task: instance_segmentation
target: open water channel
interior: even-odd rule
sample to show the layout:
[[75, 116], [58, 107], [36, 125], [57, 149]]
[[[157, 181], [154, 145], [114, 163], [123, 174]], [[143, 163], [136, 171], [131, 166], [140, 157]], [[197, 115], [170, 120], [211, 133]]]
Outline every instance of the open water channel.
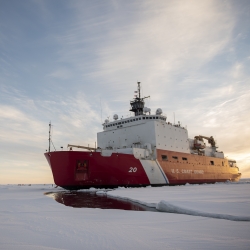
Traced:
[[89, 208], [110, 209], [133, 210], [136, 211], [149, 211], [158, 212], [156, 209], [152, 208], [136, 203], [108, 197], [106, 195], [102, 196], [98, 195], [94, 192], [68, 192], [63, 191], [59, 192], [49, 192], [44, 194], [52, 198], [59, 203], [60, 203], [66, 206], [69, 206], [77, 208]]

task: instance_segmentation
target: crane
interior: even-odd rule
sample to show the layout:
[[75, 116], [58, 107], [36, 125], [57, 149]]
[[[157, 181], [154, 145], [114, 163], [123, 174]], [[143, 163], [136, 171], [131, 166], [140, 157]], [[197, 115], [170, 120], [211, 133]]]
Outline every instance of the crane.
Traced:
[[211, 136], [209, 137], [200, 135], [198, 136], [193, 137], [195, 138], [195, 140], [203, 141], [203, 139], [209, 140], [208, 141], [208, 143], [210, 143], [212, 147], [216, 147], [216, 143], [213, 137], [214, 136]]

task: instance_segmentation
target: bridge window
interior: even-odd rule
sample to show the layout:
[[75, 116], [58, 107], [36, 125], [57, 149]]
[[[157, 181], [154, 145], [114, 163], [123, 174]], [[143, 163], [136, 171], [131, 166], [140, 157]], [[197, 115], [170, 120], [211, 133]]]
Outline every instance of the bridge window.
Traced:
[[167, 161], [168, 160], [167, 155], [160, 155], [162, 156], [162, 160]]
[[158, 117], [155, 118], [158, 119]]
[[186, 157], [182, 157], [182, 160], [186, 160], [187, 162], [187, 158]]
[[214, 165], [214, 161], [210, 161], [210, 164], [213, 165]]
[[142, 118], [145, 119], [145, 117]]
[[178, 160], [178, 157], [176, 156], [172, 156], [172, 158]]
[[139, 118], [136, 118], [136, 122], [138, 119]]

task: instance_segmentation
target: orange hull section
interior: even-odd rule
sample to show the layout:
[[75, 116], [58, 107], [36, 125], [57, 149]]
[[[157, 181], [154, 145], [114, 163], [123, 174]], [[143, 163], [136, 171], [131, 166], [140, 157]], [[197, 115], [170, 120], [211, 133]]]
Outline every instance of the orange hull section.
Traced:
[[175, 185], [188, 183], [192, 184], [193, 183], [209, 183], [231, 181], [237, 181], [240, 179], [241, 173], [238, 172], [238, 168], [234, 167], [230, 167], [227, 159], [218, 158], [199, 155], [189, 154], [170, 151], [157, 149], [157, 159], [168, 179], [170, 185]]

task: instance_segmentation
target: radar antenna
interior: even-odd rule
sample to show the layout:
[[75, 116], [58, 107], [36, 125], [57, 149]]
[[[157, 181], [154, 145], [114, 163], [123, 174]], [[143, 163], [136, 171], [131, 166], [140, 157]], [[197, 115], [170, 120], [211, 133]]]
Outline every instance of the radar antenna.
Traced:
[[141, 93], [140, 82], [137, 82], [138, 86], [137, 87], [137, 91], [134, 92], [138, 94], [136, 95], [135, 96], [135, 97], [133, 101], [130, 101], [131, 109], [129, 110], [135, 113], [135, 116], [142, 115], [143, 113], [143, 109], [145, 104], [144, 99], [151, 97], [149, 96], [141, 98]]

